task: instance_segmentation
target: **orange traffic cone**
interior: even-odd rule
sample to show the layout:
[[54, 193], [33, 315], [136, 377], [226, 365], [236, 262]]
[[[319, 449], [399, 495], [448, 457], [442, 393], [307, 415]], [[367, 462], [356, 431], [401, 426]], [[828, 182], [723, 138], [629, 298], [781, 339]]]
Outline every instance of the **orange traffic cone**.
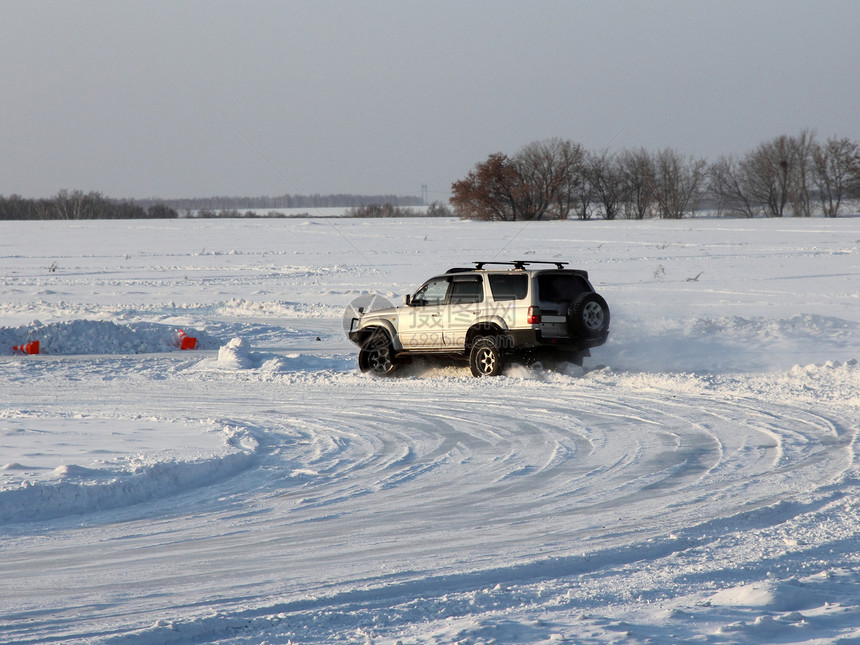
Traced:
[[26, 354], [36, 355], [40, 353], [40, 343], [37, 339], [36, 341], [31, 341], [23, 345], [17, 346], [13, 346], [13, 351], [19, 351]]
[[197, 339], [194, 337], [187, 336], [184, 331], [180, 329], [179, 332], [179, 346], [181, 350], [191, 350], [196, 348]]

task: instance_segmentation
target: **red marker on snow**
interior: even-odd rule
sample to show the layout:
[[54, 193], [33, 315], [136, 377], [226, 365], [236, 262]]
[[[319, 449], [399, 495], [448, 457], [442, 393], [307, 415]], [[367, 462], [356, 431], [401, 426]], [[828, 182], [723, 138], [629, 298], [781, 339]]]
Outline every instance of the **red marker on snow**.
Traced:
[[184, 330], [179, 329], [179, 348], [182, 350], [188, 350], [195, 349], [197, 341], [196, 337], [191, 337], [186, 335]]
[[40, 353], [40, 341], [36, 340], [37, 341], [31, 341], [23, 345], [17, 346], [13, 346], [13, 351], [19, 351], [26, 354], [36, 355]]

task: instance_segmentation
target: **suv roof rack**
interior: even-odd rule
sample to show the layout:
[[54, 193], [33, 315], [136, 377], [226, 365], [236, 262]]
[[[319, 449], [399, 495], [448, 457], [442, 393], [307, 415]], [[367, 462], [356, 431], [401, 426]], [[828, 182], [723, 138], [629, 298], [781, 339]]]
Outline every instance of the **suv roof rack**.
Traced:
[[496, 261], [474, 262], [475, 266], [475, 270], [481, 270], [486, 265], [512, 265], [515, 270], [525, 270], [526, 266], [534, 264], [550, 264], [555, 265], [558, 269], [562, 269], [570, 263], [566, 262], [556, 261], [516, 260], [510, 261]]

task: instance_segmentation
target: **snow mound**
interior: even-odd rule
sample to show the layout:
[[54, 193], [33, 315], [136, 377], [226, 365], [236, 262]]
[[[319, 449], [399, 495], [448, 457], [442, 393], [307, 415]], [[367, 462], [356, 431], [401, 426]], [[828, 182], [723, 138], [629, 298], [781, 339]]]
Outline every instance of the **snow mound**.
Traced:
[[[840, 372], [849, 373], [854, 372], [858, 365], [857, 359], [851, 359], [843, 363], [836, 360], [831, 360], [824, 363], [817, 363], [803, 366], [799, 365], [794, 365], [790, 371], [791, 375], [797, 377], [814, 377], [835, 372]], [[839, 375], [844, 377], [844, 374]]]
[[354, 369], [354, 361], [347, 357], [322, 357], [299, 353], [291, 353], [286, 355], [264, 352], [254, 352], [249, 342], [243, 338], [237, 337], [232, 339], [225, 345], [219, 348], [217, 363], [220, 368], [231, 370], [243, 370], [258, 369], [269, 372], [288, 372], [329, 370], [336, 371], [349, 371]]
[[[179, 351], [181, 329], [174, 326], [154, 323], [141, 323], [119, 324], [107, 321], [77, 320], [45, 324], [37, 320], [25, 326], [0, 328], [0, 354], [14, 354], [13, 348], [34, 340], [40, 341], [40, 353], [48, 355], [104, 354], [136, 354]], [[214, 349], [219, 342], [202, 330], [185, 329], [185, 334], [197, 339], [196, 349]]]
[[830, 401], [847, 405], [856, 408], [860, 408], [860, 370], [857, 359], [851, 359], [844, 362], [835, 360], [805, 365], [795, 365], [788, 371], [786, 380], [793, 385], [795, 396], [804, 395], [819, 401]]
[[775, 612], [788, 612], [804, 610], [823, 605], [827, 601], [820, 593], [808, 585], [796, 580], [785, 581], [762, 581], [723, 590], [713, 595], [710, 600], [712, 605], [730, 607], [740, 607], [762, 609]]
[[218, 364], [223, 367], [234, 369], [248, 369], [259, 366], [252, 355], [250, 344], [242, 338], [233, 338], [228, 344], [219, 348], [218, 355]]

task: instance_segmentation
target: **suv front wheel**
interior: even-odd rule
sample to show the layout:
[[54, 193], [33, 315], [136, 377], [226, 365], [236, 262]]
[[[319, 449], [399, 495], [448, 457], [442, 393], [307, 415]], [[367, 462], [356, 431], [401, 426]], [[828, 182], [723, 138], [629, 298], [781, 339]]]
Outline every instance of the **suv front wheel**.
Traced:
[[391, 342], [384, 332], [374, 332], [361, 348], [359, 352], [358, 363], [361, 372], [370, 372], [375, 375], [384, 376], [391, 374], [395, 369], [396, 366], [393, 359], [393, 354]]
[[499, 375], [504, 367], [504, 357], [495, 339], [491, 337], [482, 337], [475, 341], [470, 351], [469, 362], [472, 374], [476, 377], [491, 376]]

